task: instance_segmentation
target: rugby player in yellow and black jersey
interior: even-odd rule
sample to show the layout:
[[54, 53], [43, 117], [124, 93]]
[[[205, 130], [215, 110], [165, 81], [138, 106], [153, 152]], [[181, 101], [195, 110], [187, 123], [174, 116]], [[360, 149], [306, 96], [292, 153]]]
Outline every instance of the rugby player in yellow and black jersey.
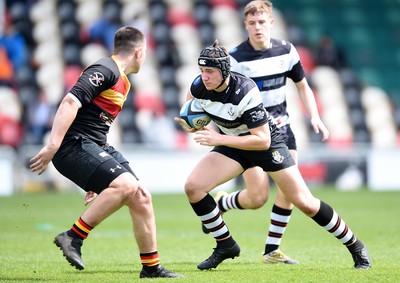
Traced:
[[84, 70], [78, 81], [68, 94], [81, 107], [76, 117], [66, 135], [66, 138], [78, 136], [85, 136], [100, 145], [106, 144], [106, 136], [111, 125], [115, 118], [121, 110], [126, 99], [131, 85], [126, 75], [117, 64], [115, 55], [110, 58], [102, 58]]
[[182, 275], [169, 271], [161, 265], [157, 250], [155, 218], [150, 193], [139, 181], [129, 165], [128, 161], [112, 146], [107, 144], [107, 136], [110, 126], [121, 110], [130, 88], [130, 83], [126, 74], [138, 73], [146, 57], [146, 39], [144, 34], [135, 28], [126, 26], [117, 30], [114, 37], [114, 53], [112, 57], [99, 60], [84, 70], [77, 82], [63, 99], [56, 113], [48, 144], [35, 156], [31, 160], [30, 168], [34, 172], [43, 173], [51, 160], [58, 171], [86, 191], [85, 204], [92, 202], [90, 206], [72, 226], [70, 230], [63, 232], [56, 236], [54, 242], [62, 251], [68, 262], [81, 271], [85, 266], [81, 257], [81, 247], [91, 230], [105, 219], [123, 206], [128, 206], [134, 229], [134, 234], [140, 253], [142, 267], [140, 278], [163, 277], [182, 277]]

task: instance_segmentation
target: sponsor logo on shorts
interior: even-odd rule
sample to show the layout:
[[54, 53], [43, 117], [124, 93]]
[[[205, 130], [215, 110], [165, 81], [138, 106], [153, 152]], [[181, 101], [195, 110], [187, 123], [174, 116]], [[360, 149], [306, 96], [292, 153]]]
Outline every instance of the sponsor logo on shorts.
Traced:
[[273, 162], [273, 163], [277, 164], [281, 164], [284, 160], [284, 156], [282, 156], [278, 150], [276, 150], [272, 152]]

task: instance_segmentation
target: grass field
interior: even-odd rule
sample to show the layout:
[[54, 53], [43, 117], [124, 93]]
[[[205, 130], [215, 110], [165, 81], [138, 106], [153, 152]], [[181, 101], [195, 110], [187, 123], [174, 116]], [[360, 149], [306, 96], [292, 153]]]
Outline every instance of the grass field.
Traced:
[[[206, 282], [210, 283], [229, 282], [400, 282], [400, 192], [372, 192], [365, 190], [357, 192], [339, 192], [330, 188], [314, 189], [314, 194], [334, 207], [349, 225], [355, 234], [367, 244], [373, 263], [373, 268], [369, 270], [352, 270], [352, 259], [346, 248], [336, 239], [296, 209], [281, 245], [283, 251], [302, 263], [295, 266], [262, 264], [261, 259], [269, 218], [269, 212], [276, 194], [273, 190], [269, 203], [261, 209], [254, 211], [231, 211], [224, 215], [225, 220], [242, 250], [240, 257], [233, 260], [226, 260], [217, 269], [210, 271], [198, 271], [196, 265], [211, 254], [214, 243], [212, 237], [201, 232], [199, 221], [192, 210], [183, 194], [155, 195], [153, 197], [157, 220], [159, 253], [163, 265], [172, 270], [184, 274], [187, 278], [177, 279], [156, 279], [150, 281], [167, 282]], [[1, 231], [0, 236], [0, 282], [137, 282], [141, 267], [137, 248], [133, 238], [128, 210], [124, 208], [96, 227], [85, 242], [82, 252], [86, 267], [85, 271], [77, 271], [69, 265], [52, 242], [55, 235], [69, 228], [84, 210], [83, 195], [76, 193], [52, 193], [14, 195], [16, 196], [0, 198]]]

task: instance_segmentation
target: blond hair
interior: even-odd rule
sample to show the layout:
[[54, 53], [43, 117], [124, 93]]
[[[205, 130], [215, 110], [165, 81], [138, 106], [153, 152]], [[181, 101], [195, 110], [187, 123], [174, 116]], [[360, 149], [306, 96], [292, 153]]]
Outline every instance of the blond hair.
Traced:
[[254, 15], [258, 13], [265, 13], [270, 15], [271, 17], [272, 15], [272, 10], [273, 6], [272, 2], [271, 2], [267, 0], [255, 0], [257, 1], [252, 1], [247, 4], [244, 8], [243, 13], [245, 19], [248, 15]]

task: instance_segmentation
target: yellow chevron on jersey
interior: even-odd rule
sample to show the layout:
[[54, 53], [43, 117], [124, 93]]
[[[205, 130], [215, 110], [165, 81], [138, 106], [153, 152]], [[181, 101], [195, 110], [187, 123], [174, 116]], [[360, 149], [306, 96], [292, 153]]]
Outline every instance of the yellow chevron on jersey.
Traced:
[[126, 75], [118, 64], [117, 65], [120, 73], [120, 77], [118, 79], [117, 83], [109, 89], [105, 90], [98, 95], [93, 101], [96, 104], [113, 116], [116, 117], [121, 110], [124, 103], [125, 102], [131, 86], [130, 82]]

